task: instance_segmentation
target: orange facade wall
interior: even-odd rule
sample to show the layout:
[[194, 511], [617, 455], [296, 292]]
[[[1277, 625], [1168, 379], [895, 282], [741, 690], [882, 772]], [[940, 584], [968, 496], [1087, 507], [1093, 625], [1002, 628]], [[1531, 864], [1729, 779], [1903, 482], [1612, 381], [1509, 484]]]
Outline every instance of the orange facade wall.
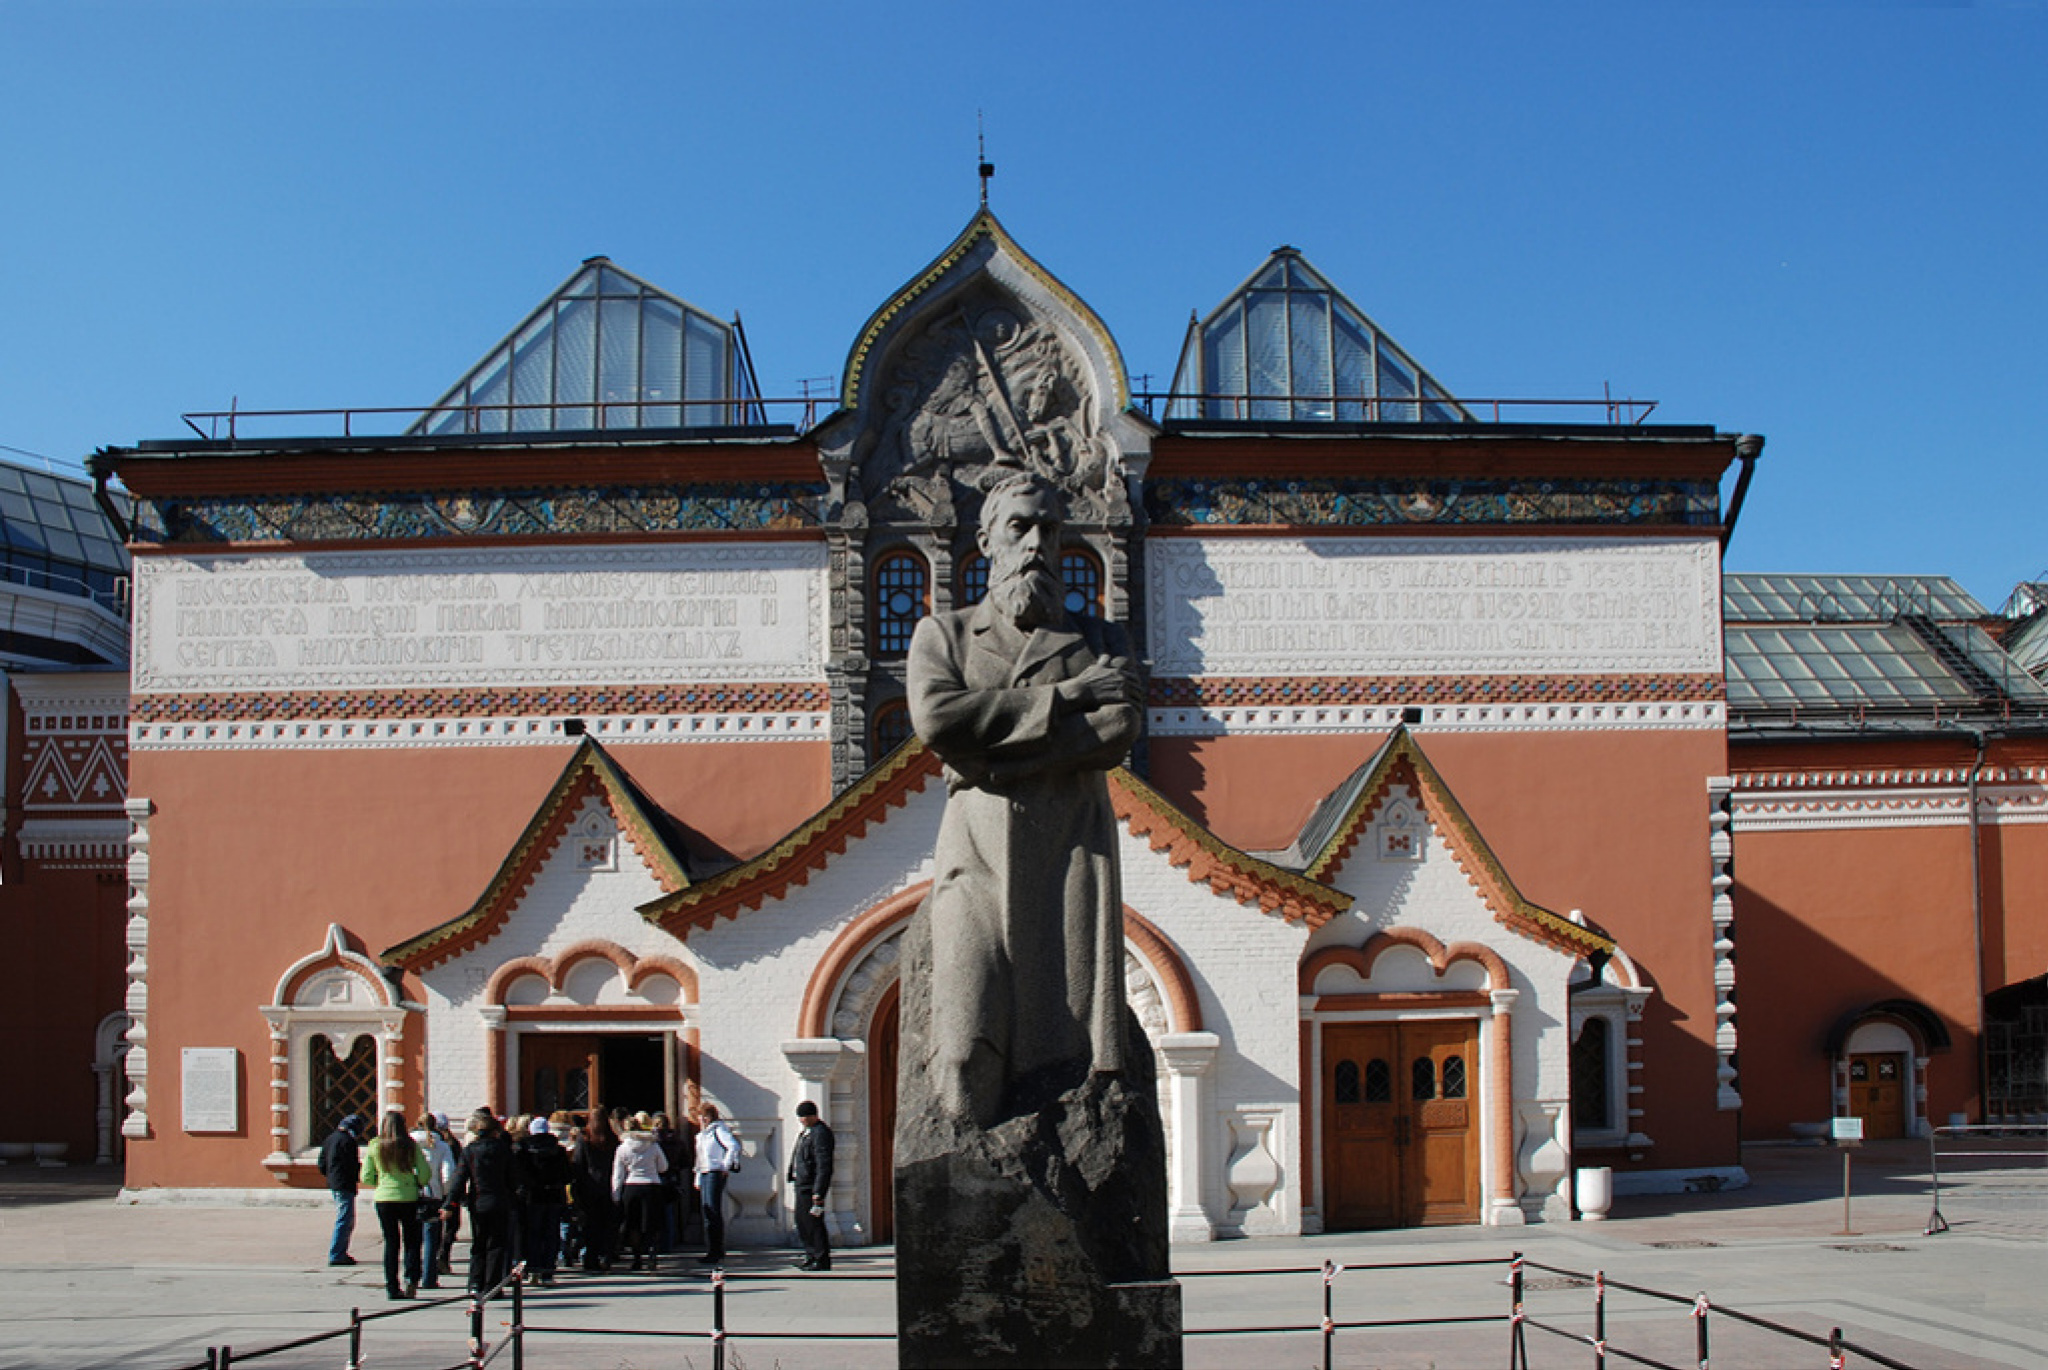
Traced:
[[[1736, 1115], [1716, 1109], [1716, 1065], [1707, 778], [1726, 771], [1725, 740], [1719, 731], [1432, 732], [1423, 727], [1415, 735], [1525, 896], [1560, 913], [1578, 908], [1613, 935], [1658, 991], [1643, 1017], [1646, 1092], [1633, 1102], [1645, 1111], [1638, 1127], [1655, 1142], [1638, 1164], [1654, 1168], [1736, 1164]], [[1256, 850], [1285, 847], [1318, 801], [1377, 750], [1383, 734], [1155, 740], [1150, 744], [1153, 782], [1233, 845]]]
[[[99, 1083], [93, 1069], [97, 1030], [102, 1018], [123, 1008], [126, 983], [126, 884], [121, 872], [56, 869], [33, 863], [17, 869], [11, 862], [0, 890], [0, 938], [14, 972], [0, 1006], [0, 1095], [10, 1102], [0, 1123], [0, 1142], [64, 1142], [70, 1165], [95, 1160]], [[125, 1078], [114, 1079], [114, 1128], [118, 1129], [127, 1087]]]
[[[370, 955], [464, 912], [479, 896], [575, 751], [573, 738], [558, 746], [279, 752], [141, 752], [132, 757], [130, 794], [150, 800], [151, 926], [178, 932], [152, 937], [149, 961], [149, 1024], [152, 1041], [181, 1046], [235, 1047], [242, 1053], [242, 1132], [188, 1136], [179, 1130], [178, 1057], [173, 1049], [152, 1059], [149, 1086], [150, 1139], [130, 1143], [128, 1185], [262, 1187], [274, 1183], [260, 1161], [269, 1150], [269, 1030], [257, 1007], [272, 1002], [278, 978], [293, 962], [318, 950], [331, 923], [341, 925]], [[606, 749], [648, 794], [699, 838], [697, 851], [747, 856], [770, 845], [827, 802], [830, 754], [824, 742], [622, 745]]]
[[[1926, 1117], [1937, 1126], [1959, 1111], [1979, 1120], [1979, 981], [1976, 973], [1970, 827], [1954, 819], [1943, 825], [1744, 832], [1738, 827], [1734, 889], [1742, 1021], [1768, 1033], [1774, 1050], [1743, 1057], [1746, 1136], [1785, 1137], [1793, 1123], [1823, 1120], [1833, 1111], [1827, 1033], [1845, 1015], [1886, 999], [1909, 999], [1937, 1013], [1950, 1033], [1951, 1047], [1929, 1058]], [[2048, 971], [2048, 827], [2034, 815], [2010, 808], [1992, 813], [1977, 831], [1981, 857], [1983, 990], [1986, 994]], [[1862, 740], [1743, 748], [1734, 759], [1738, 772], [1809, 778], [1838, 789], [1852, 782], [1881, 795], [1892, 775], [1939, 776], [1938, 788], [1956, 796], [1978, 757], [1967, 735], [1904, 741]], [[1986, 799], [1996, 805], [2000, 772], [2048, 765], [2048, 744], [2039, 739], [1994, 739], [1988, 749]]]
[[1772, 1051], [1741, 1059], [1746, 1131], [1753, 1137], [1787, 1136], [1792, 1123], [1826, 1119], [1833, 1113], [1827, 1033], [1842, 1016], [1884, 999], [1913, 999], [1938, 1013], [1952, 1034], [1953, 1049], [1930, 1064], [1928, 1110], [1938, 1123], [1951, 1111], [1975, 1110], [1977, 1007], [1972, 935], [1968, 831], [1967, 827], [1746, 833], [1737, 837], [1736, 936], [1742, 1025], [1773, 1042]]

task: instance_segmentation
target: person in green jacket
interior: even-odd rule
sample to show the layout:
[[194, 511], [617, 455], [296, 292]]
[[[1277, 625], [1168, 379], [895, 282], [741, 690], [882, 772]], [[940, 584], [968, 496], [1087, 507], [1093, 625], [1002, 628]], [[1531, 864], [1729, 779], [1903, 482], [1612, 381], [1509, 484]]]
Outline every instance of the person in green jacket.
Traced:
[[[384, 1114], [377, 1137], [364, 1151], [360, 1177], [361, 1186], [369, 1188], [382, 1233], [384, 1270], [389, 1300], [413, 1298], [420, 1280], [422, 1235], [420, 1199], [429, 1192], [433, 1176], [428, 1155], [409, 1134], [403, 1113], [392, 1109]], [[400, 1245], [403, 1249], [405, 1283], [399, 1284]]]

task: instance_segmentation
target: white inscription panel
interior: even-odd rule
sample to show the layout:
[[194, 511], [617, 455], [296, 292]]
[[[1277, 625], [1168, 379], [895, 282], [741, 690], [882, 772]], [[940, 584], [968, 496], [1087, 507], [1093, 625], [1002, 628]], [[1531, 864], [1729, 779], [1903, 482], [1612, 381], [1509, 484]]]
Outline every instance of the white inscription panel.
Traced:
[[1165, 539], [1147, 545], [1148, 619], [1153, 670], [1160, 676], [1360, 675], [1579, 673], [1718, 673], [1721, 668], [1718, 547], [1708, 538], [1638, 541], [1313, 538]]
[[181, 1094], [181, 1125], [184, 1132], [232, 1132], [239, 1129], [238, 1050], [233, 1048], [188, 1048], [182, 1049]]
[[138, 693], [343, 689], [401, 687], [810, 680], [824, 677], [826, 548], [817, 544], [695, 545], [624, 548], [468, 549], [137, 558], [132, 688]]

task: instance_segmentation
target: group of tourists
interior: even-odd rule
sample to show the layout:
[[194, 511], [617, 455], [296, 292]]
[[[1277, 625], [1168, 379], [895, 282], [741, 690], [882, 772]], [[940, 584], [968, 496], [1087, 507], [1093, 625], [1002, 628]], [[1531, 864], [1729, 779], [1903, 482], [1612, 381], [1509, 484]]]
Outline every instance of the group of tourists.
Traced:
[[[601, 1274], [630, 1257], [630, 1270], [654, 1272], [662, 1255], [682, 1250], [696, 1230], [705, 1250], [698, 1263], [717, 1267], [725, 1262], [724, 1194], [728, 1176], [742, 1169], [741, 1144], [714, 1104], [703, 1102], [677, 1130], [666, 1115], [605, 1109], [503, 1119], [486, 1107], [473, 1112], [459, 1138], [444, 1114], [425, 1113], [409, 1128], [400, 1110], [386, 1111], [373, 1139], [364, 1139], [369, 1120], [359, 1113], [345, 1116], [321, 1147], [320, 1166], [336, 1205], [328, 1264], [355, 1265], [348, 1251], [360, 1191], [369, 1189], [383, 1241], [383, 1267], [388, 1298], [409, 1299], [453, 1273], [452, 1252], [466, 1216], [469, 1230], [468, 1290], [478, 1294], [498, 1287], [513, 1264], [523, 1261], [533, 1281], [551, 1287], [563, 1265]], [[789, 1166], [806, 1271], [831, 1268], [824, 1213], [832, 1175], [833, 1135], [807, 1100], [797, 1110], [802, 1129]]]

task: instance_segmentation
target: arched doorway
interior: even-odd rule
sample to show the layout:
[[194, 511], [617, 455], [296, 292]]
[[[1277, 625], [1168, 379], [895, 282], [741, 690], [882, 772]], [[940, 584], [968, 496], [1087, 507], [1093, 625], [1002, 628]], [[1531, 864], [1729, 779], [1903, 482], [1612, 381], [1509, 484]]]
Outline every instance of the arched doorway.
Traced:
[[868, 1042], [868, 1115], [873, 1139], [869, 1149], [869, 1191], [872, 1198], [871, 1229], [875, 1243], [893, 1243], [893, 1139], [897, 1110], [897, 1078], [900, 1013], [900, 985], [891, 985], [874, 1012]]

